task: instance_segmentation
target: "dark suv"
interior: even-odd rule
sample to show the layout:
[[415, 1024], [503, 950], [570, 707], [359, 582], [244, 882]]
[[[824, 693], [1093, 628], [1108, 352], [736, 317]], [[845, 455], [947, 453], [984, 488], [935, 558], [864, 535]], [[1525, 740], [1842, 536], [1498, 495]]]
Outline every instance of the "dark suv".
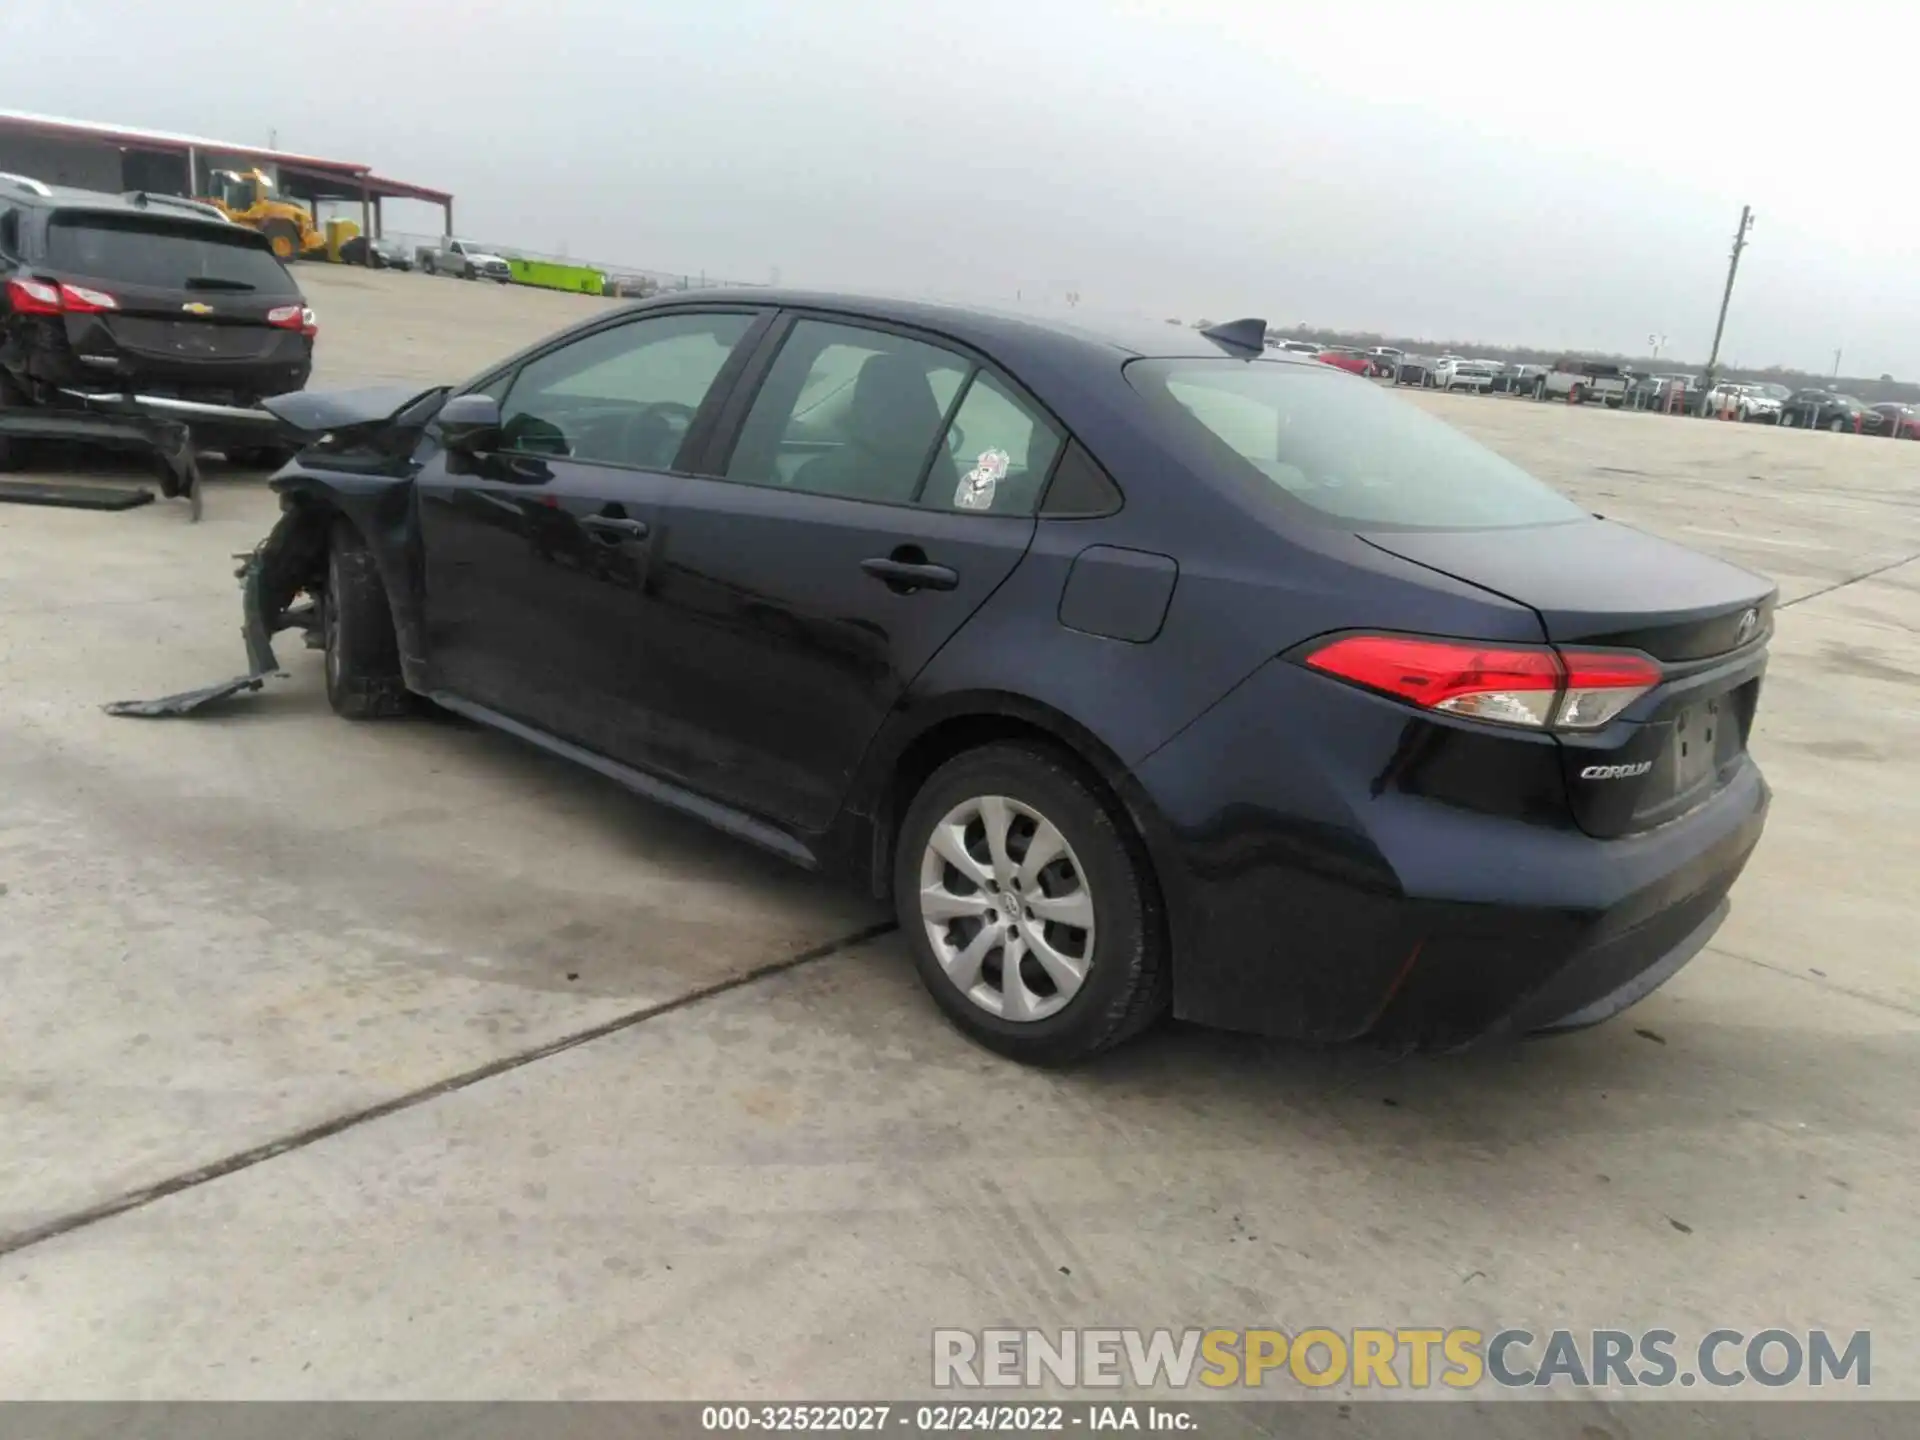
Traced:
[[102, 428], [100, 439], [125, 439], [125, 419], [185, 423], [197, 444], [233, 452], [272, 445], [277, 423], [256, 404], [262, 398], [303, 388], [310, 374], [316, 325], [313, 312], [263, 236], [184, 200], [140, 193], [124, 196], [52, 187], [19, 176], [0, 176], [0, 420], [0, 469], [24, 464], [16, 438], [37, 433], [74, 435], [87, 416], [121, 417], [122, 429]]

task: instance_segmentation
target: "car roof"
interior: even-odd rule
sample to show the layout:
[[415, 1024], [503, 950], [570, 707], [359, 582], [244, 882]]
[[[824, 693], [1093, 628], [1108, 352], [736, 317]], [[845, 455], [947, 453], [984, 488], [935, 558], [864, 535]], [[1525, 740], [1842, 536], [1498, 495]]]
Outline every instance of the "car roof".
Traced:
[[157, 214], [189, 224], [197, 224], [229, 230], [240, 229], [224, 218], [208, 213], [204, 202], [194, 202], [184, 197], [156, 195], [151, 202], [145, 201], [143, 191], [120, 194], [56, 185], [44, 185], [45, 192], [0, 182], [0, 197], [12, 203], [46, 210], [148, 216]]
[[[1221, 359], [1237, 355], [1194, 328], [1136, 317], [1091, 315], [1077, 310], [1058, 314], [1039, 307], [1015, 309], [857, 293], [750, 287], [732, 287], [672, 293], [638, 302], [634, 309], [679, 307], [689, 304], [745, 304], [795, 309], [818, 309], [936, 332], [991, 354], [1050, 342], [1132, 357]], [[1277, 364], [1307, 365], [1313, 362], [1270, 349], [1245, 357]]]

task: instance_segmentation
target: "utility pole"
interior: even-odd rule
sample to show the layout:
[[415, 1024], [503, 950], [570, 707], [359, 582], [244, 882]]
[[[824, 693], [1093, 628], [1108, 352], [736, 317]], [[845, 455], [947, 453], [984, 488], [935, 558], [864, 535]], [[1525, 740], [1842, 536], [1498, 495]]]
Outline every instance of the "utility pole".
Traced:
[[1753, 219], [1750, 206], [1743, 206], [1740, 222], [1732, 245], [1729, 268], [1710, 355], [1703, 379], [1709, 389], [1714, 382], [1720, 346], [1733, 287], [1741, 254], [1747, 243], [1747, 234], [1751, 227]]

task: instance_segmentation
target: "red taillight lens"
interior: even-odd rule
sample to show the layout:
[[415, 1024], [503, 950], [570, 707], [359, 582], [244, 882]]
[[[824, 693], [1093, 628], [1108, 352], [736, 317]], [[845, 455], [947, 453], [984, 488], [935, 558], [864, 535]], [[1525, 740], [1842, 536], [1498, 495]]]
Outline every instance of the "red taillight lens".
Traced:
[[64, 313], [84, 314], [118, 310], [117, 298], [107, 292], [67, 283], [55, 283], [14, 277], [7, 282], [7, 290], [11, 307], [16, 314], [57, 315]]
[[7, 292], [10, 307], [15, 314], [32, 315], [57, 315], [63, 312], [59, 286], [50, 283], [17, 277], [7, 280]]
[[1574, 652], [1563, 658], [1552, 650], [1362, 634], [1333, 641], [1308, 655], [1305, 662], [1312, 668], [1424, 708], [1475, 719], [1536, 728], [1592, 729], [1606, 724], [1661, 680], [1659, 668], [1641, 656]]
[[109, 293], [86, 287], [63, 283], [59, 287], [59, 296], [62, 307], [67, 313], [84, 314], [117, 310], [119, 306], [116, 298]]
[[317, 334], [317, 320], [314, 310], [303, 305], [277, 306], [268, 312], [267, 323], [276, 327], [297, 331], [306, 336], [311, 337]]

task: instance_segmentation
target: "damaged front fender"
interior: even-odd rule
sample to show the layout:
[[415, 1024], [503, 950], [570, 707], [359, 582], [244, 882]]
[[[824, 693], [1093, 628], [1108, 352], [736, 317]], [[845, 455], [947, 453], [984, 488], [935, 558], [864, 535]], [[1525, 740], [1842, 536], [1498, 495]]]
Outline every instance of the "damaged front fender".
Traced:
[[268, 678], [285, 677], [273, 649], [273, 635], [295, 628], [314, 636], [318, 623], [318, 605], [295, 606], [301, 590], [316, 589], [325, 561], [329, 524], [326, 511], [289, 495], [278, 523], [245, 559], [237, 574], [242, 584], [243, 637], [249, 672], [224, 682], [156, 699], [111, 702], [102, 707], [110, 715], [149, 718], [181, 716], [244, 692], [260, 690]]

